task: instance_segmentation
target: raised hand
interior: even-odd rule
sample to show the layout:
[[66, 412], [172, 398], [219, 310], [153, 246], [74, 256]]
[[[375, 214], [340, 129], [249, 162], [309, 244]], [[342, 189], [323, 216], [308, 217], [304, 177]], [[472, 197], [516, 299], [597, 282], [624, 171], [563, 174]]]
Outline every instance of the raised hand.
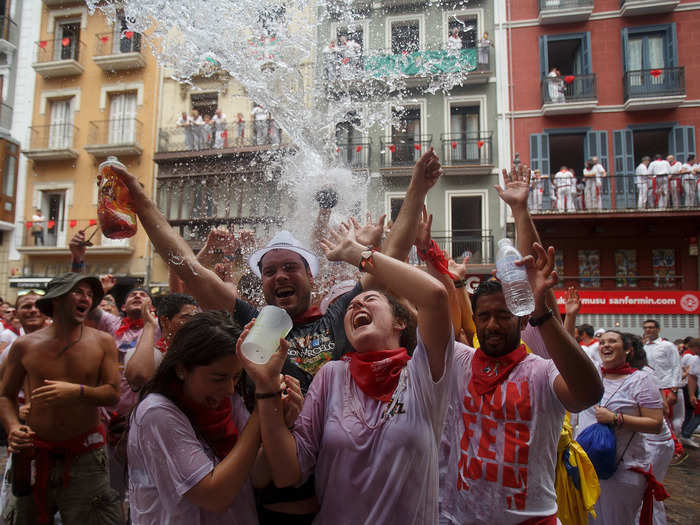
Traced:
[[517, 168], [513, 167], [510, 173], [504, 169], [502, 171], [505, 187], [505, 189], [499, 185], [494, 186], [501, 199], [509, 205], [511, 209], [521, 207], [527, 207], [527, 202], [529, 194], [530, 182], [530, 171], [527, 165], [520, 164]]
[[328, 261], [343, 261], [352, 264], [357, 264], [359, 260], [353, 260], [355, 256], [359, 259], [359, 253], [366, 248], [357, 241], [355, 230], [352, 224], [341, 223], [339, 227], [328, 232], [328, 237], [321, 240], [321, 246]]
[[581, 301], [578, 292], [576, 288], [571, 285], [567, 290], [565, 298], [565, 311], [566, 315], [578, 315], [581, 307]]
[[73, 260], [77, 261], [81, 261], [84, 259], [87, 247], [86, 244], [86, 238], [84, 230], [79, 230], [71, 239], [69, 243], [69, 247]]
[[237, 342], [236, 347], [236, 354], [240, 359], [243, 367], [247, 374], [253, 381], [256, 387], [256, 391], [260, 393], [272, 393], [281, 390], [280, 385], [280, 376], [281, 370], [286, 358], [289, 344], [286, 340], [280, 338], [280, 347], [270, 358], [267, 363], [259, 364], [253, 362], [246, 358], [241, 349], [242, 342], [244, 342], [255, 322], [255, 318], [246, 325]]
[[356, 221], [354, 217], [351, 217], [352, 224], [355, 229], [357, 241], [362, 245], [372, 247], [379, 250], [382, 244], [382, 239], [386, 214], [381, 216], [375, 225], [372, 221], [371, 214], [367, 211], [366, 218], [366, 222], [364, 226], [362, 226]]
[[153, 308], [150, 298], [147, 298], [143, 303], [141, 307], [142, 316], [144, 323], [152, 325], [157, 327], [157, 321], [155, 315], [154, 317]]
[[443, 172], [439, 160], [432, 147], [417, 161], [414, 167], [411, 184], [417, 186], [425, 192], [434, 186]]
[[467, 274], [467, 266], [469, 258], [470, 257], [466, 256], [461, 264], [457, 264], [452, 258], [448, 258], [448, 267], [449, 271], [455, 275], [460, 279], [465, 279]]
[[303, 396], [298, 379], [288, 375], [283, 375], [283, 381], [280, 386], [283, 391], [282, 398], [285, 424], [286, 424], [288, 428], [293, 428], [295, 422], [303, 406], [304, 397]]
[[432, 214], [428, 215], [426, 206], [424, 205], [419, 223], [415, 243], [416, 249], [420, 251], [428, 251], [431, 247], [431, 239], [432, 241], [431, 232], [432, 221], [433, 217]]
[[559, 279], [557, 274], [554, 270], [554, 258], [555, 250], [551, 245], [546, 251], [539, 243], [533, 243], [534, 256], [530, 254], [514, 264], [524, 266], [527, 270], [529, 280], [531, 285], [536, 306], [544, 306], [546, 292], [557, 284]]
[[116, 285], [117, 280], [114, 276], [110, 274], [102, 275], [99, 278], [102, 285], [105, 295], [110, 293], [111, 289]]

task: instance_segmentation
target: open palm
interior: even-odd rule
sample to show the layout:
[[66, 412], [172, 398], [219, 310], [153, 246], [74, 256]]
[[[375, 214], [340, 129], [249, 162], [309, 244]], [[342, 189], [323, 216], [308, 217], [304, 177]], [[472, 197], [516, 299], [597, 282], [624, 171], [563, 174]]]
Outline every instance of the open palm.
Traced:
[[509, 174], [505, 169], [502, 170], [505, 187], [496, 184], [495, 188], [502, 200], [508, 204], [511, 208], [519, 206], [526, 206], [529, 194], [530, 180], [530, 171], [528, 166], [521, 165], [517, 168], [513, 168]]

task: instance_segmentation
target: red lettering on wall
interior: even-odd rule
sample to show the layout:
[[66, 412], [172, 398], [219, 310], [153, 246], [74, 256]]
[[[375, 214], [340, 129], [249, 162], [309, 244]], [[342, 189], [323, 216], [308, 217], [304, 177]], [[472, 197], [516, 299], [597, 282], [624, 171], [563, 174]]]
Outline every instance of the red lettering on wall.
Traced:
[[498, 482], [498, 473], [499, 467], [498, 463], [488, 462], [485, 465], [485, 480], [493, 482]]
[[497, 419], [503, 420], [504, 418], [502, 392], [502, 386], [500, 383], [493, 392], [494, 393], [485, 394], [482, 399], [482, 414]]
[[492, 459], [496, 459], [496, 451], [491, 449], [492, 445], [495, 445], [496, 439], [495, 431], [499, 424], [494, 420], [482, 416], [481, 427], [481, 438], [479, 443], [478, 456], [482, 458]]
[[462, 412], [462, 415], [465, 429], [461, 441], [460, 445], [462, 452], [463, 450], [466, 454], [469, 450], [469, 445], [471, 437], [473, 437], [474, 431], [470, 426], [476, 423], [476, 415]]
[[516, 415], [516, 406], [519, 419], [526, 420], [531, 420], [531, 404], [529, 388], [529, 381], [524, 381], [520, 383], [520, 393], [518, 390], [518, 383], [508, 382], [506, 388], [506, 396], [505, 403], [507, 419], [511, 420], [518, 419]]
[[527, 425], [523, 423], [516, 423], [508, 422], [505, 426], [504, 462], [511, 463], [528, 464], [530, 431]]

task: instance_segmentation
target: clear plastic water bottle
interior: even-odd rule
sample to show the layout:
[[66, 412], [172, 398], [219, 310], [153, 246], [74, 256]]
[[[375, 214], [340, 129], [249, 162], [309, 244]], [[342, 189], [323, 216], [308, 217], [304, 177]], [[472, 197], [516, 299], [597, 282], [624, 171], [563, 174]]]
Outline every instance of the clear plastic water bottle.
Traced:
[[530, 284], [528, 280], [526, 268], [520, 266], [516, 266], [515, 262], [523, 258], [515, 247], [510, 239], [505, 238], [498, 241], [498, 252], [496, 261], [497, 275], [502, 284], [506, 305], [511, 312], [517, 316], [522, 316], [527, 315], [533, 312], [535, 307], [534, 298]]

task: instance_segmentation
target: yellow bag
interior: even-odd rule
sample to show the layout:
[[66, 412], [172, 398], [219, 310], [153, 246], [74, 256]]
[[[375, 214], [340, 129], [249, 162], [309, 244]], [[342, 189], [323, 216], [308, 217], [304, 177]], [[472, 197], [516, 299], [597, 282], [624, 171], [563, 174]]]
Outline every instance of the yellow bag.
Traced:
[[564, 525], [586, 525], [588, 521], [586, 514], [590, 513], [595, 518], [594, 506], [600, 494], [600, 487], [598, 478], [594, 468], [585, 451], [574, 439], [568, 411], [563, 424], [557, 449], [557, 458], [555, 488], [557, 496], [558, 511], [557, 516]]

